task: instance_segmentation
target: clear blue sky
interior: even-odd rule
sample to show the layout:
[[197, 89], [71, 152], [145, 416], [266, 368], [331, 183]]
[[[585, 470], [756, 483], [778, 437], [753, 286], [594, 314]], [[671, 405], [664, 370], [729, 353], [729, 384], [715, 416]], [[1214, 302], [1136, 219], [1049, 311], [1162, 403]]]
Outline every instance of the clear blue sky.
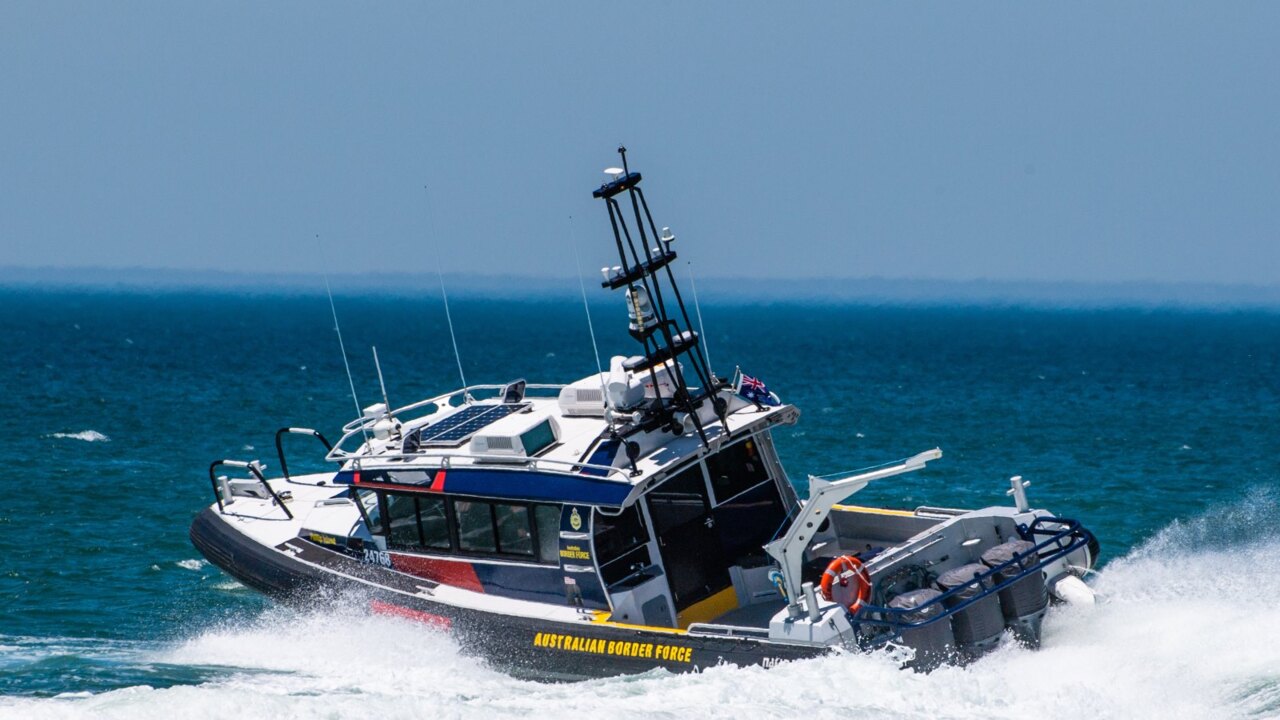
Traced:
[[[587, 268], [607, 261], [607, 219], [590, 194], [621, 141], [642, 173], [660, 225], [671, 225], [701, 275], [1280, 283], [1280, 4], [1274, 3], [530, 3], [0, 3], [0, 265], [204, 268], [304, 272], [321, 270], [324, 255], [343, 271], [453, 271], [572, 275], [570, 215]], [[322, 233], [328, 252], [317, 252], [313, 234]], [[431, 223], [422, 185], [430, 185]]]

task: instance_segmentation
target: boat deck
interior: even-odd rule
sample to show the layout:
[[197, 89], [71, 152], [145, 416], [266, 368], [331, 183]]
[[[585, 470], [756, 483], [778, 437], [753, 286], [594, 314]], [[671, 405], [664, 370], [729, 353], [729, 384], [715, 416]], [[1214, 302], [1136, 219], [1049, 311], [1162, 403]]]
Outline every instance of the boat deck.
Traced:
[[785, 601], [780, 597], [773, 601], [756, 603], [737, 608], [714, 619], [711, 624], [743, 627], [768, 628], [772, 617], [785, 607]]

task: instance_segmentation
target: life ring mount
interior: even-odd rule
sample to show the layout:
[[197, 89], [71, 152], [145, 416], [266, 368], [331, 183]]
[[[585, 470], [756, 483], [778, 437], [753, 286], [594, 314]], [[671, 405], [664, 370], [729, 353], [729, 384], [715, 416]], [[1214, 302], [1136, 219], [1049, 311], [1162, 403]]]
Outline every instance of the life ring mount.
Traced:
[[871, 580], [861, 560], [851, 555], [844, 555], [835, 558], [829, 563], [821, 579], [820, 589], [822, 597], [828, 601], [846, 603], [845, 598], [849, 595], [848, 591], [840, 591], [841, 598], [837, 601], [835, 588], [848, 588], [851, 581], [857, 584], [852, 593], [852, 600], [848, 601], [846, 606], [850, 613], [855, 613], [871, 599]]

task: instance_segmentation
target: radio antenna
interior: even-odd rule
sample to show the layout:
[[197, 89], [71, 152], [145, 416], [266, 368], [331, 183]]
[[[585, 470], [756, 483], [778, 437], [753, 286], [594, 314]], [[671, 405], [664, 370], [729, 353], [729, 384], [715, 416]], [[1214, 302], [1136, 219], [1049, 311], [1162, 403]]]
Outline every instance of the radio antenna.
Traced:
[[[317, 233], [316, 239], [321, 251], [322, 257], [325, 257], [325, 269], [323, 275], [328, 299], [334, 324], [334, 328], [340, 345], [340, 349], [352, 397], [356, 410], [356, 417], [358, 421], [362, 416], [362, 409], [358, 400], [350, 367], [342, 335], [327, 271], [327, 254], [319, 241], [320, 237]], [[361, 428], [366, 441], [368, 441], [367, 431], [362, 423]]]
[[[441, 290], [447, 323], [463, 389], [464, 402], [470, 398], [467, 384], [453, 325], [444, 281], [441, 269], [440, 255], [436, 234], [432, 232], [432, 242], [437, 260], [436, 271]], [[427, 206], [429, 227], [434, 227], [435, 219], [428, 187], [423, 186]]]
[[607, 408], [608, 404], [608, 396], [605, 385], [605, 380], [593, 324], [590, 312], [580, 260], [572, 216], [569, 216], [570, 240], [573, 250], [578, 277], [592, 345], [601, 385], [602, 394]]
[[708, 370], [712, 376], [713, 383], [715, 375], [710, 360], [708, 342], [705, 332], [692, 268], [692, 263], [688, 261], [687, 266], [691, 289], [699, 328], [698, 329], [702, 344], [704, 357]]
[[373, 356], [382, 394], [384, 401], [384, 406], [387, 413], [390, 413], [391, 407], [389, 402], [381, 368], [376, 348], [376, 346], [371, 346]]

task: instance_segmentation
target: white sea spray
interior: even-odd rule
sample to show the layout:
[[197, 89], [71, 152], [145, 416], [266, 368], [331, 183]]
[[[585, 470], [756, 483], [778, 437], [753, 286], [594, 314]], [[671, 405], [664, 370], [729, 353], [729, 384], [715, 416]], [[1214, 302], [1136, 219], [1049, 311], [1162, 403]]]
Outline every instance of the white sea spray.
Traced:
[[57, 432], [49, 434], [46, 437], [58, 439], [70, 439], [79, 440], [87, 442], [109, 442], [110, 438], [104, 434], [95, 430], [90, 429], [78, 432]]
[[0, 700], [0, 718], [190, 718], [369, 717], [515, 718], [520, 717], [701, 718], [788, 717], [823, 718], [1217, 718], [1275, 716], [1280, 704], [1280, 610], [1271, 600], [1280, 588], [1280, 539], [1265, 535], [1256, 541], [1206, 547], [1200, 523], [1177, 524], [1101, 572], [1095, 583], [1108, 600], [1093, 608], [1054, 608], [1046, 622], [1043, 649], [1034, 652], [1008, 642], [977, 663], [920, 674], [900, 670], [884, 657], [852, 654], [788, 663], [773, 669], [714, 667], [697, 674], [675, 675], [664, 672], [567, 684], [544, 684], [512, 678], [467, 655], [450, 636], [405, 620], [368, 615], [340, 605], [303, 613], [277, 608], [239, 622], [221, 625], [178, 643], [144, 652], [146, 662], [219, 669], [210, 681], [161, 689], [133, 687], [82, 697]]

